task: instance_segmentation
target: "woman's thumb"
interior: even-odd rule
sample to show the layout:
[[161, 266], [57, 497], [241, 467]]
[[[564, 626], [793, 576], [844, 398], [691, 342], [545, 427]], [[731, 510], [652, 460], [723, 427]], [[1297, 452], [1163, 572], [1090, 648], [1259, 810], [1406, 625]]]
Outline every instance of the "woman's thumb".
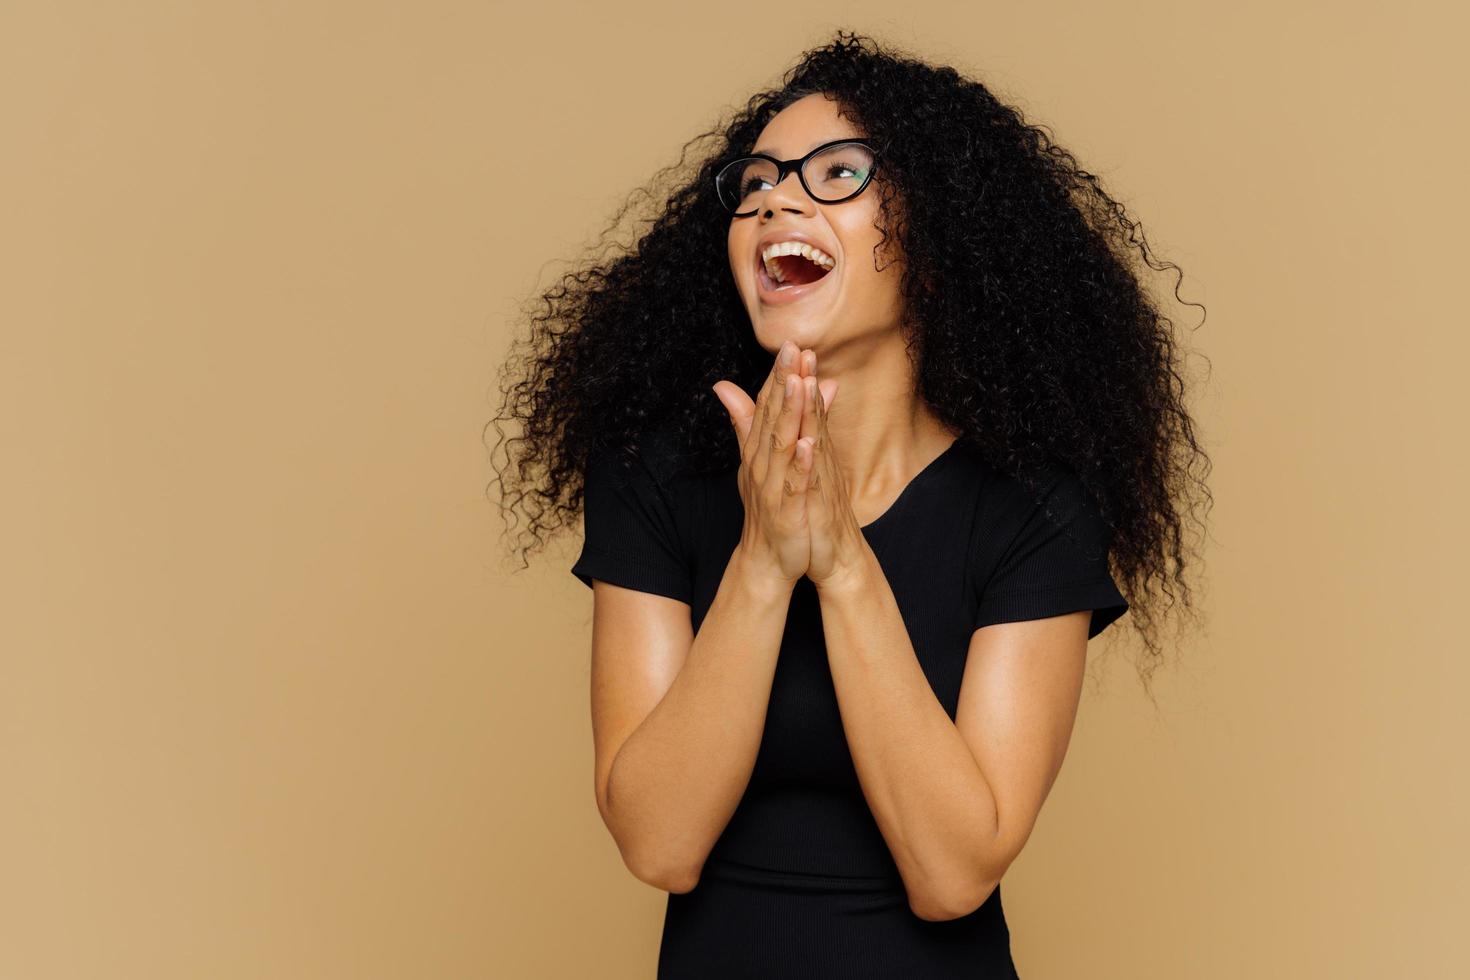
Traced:
[[712, 390], [724, 409], [731, 424], [734, 425], [735, 421], [734, 411], [722, 393], [720, 385], [718, 383], [712, 387]]
[[839, 384], [838, 379], [825, 379], [819, 382], [819, 387], [824, 410], [830, 410], [831, 405], [835, 400]]
[[742, 402], [750, 404], [749, 396], [737, 386], [730, 382], [723, 380], [714, 385], [711, 389], [719, 400], [738, 438], [743, 441], [749, 426], [748, 421], [751, 411], [743, 406]]

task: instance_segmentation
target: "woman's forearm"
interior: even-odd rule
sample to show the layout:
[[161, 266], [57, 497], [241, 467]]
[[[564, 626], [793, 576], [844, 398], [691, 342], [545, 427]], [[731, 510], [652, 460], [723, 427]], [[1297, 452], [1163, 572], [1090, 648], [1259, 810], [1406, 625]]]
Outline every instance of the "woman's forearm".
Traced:
[[996, 801], [978, 762], [936, 696], [918, 660], [895, 598], [878, 562], [870, 560], [862, 573], [840, 588], [819, 591], [824, 634], [845, 733], [864, 795], [901, 872], [914, 911], [926, 918], [950, 918], [972, 909], [989, 894], [997, 831]]
[[694, 888], [707, 856], [745, 792], [759, 748], [792, 590], [752, 564], [738, 546], [732, 555], [714, 599], [692, 643], [687, 659], [662, 699], [619, 749], [609, 773], [607, 794], [611, 828], [628, 865], [640, 879], [669, 891], [682, 892]]

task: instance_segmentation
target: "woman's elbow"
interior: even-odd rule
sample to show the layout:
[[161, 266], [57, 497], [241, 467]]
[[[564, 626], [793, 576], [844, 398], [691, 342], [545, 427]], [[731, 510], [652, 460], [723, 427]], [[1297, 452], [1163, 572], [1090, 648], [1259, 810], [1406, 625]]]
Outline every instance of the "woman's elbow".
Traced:
[[620, 833], [612, 820], [606, 821], [617, 845], [625, 867], [640, 881], [671, 893], [684, 893], [692, 890], [698, 882], [701, 869], [687, 862], [671, 858], [668, 847], [660, 841], [632, 841], [628, 833]]
[[969, 889], [962, 893], [943, 896], [909, 892], [909, 906], [914, 915], [923, 920], [937, 922], [954, 920], [972, 914], [988, 901], [998, 882], [986, 882], [985, 887]]
[[674, 894], [682, 894], [693, 890], [700, 878], [700, 869], [692, 869], [683, 865], [673, 865], [651, 861], [640, 861], [629, 859], [625, 854], [625, 864], [633, 875], [646, 884]]

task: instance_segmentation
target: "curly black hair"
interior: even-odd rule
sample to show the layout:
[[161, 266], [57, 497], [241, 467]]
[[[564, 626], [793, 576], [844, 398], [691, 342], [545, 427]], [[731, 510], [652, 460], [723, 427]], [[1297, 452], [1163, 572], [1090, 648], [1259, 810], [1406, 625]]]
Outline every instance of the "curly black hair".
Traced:
[[[729, 119], [685, 144], [679, 162], [658, 172], [621, 206], [601, 237], [606, 243], [639, 197], [658, 202], [654, 189], [669, 176], [673, 187], [642, 222], [650, 227], [630, 246], [589, 258], [528, 307], [530, 337], [514, 344], [504, 372], [499, 420], [520, 420], [519, 459], [498, 472], [503, 510], [523, 509], [531, 548], [580, 511], [588, 454], [609, 446], [630, 455], [655, 429], [678, 432], [682, 464], [701, 474], [722, 471], [740, 462], [735, 433], [711, 386], [729, 378], [754, 396], [772, 360], [758, 343], [727, 263], [728, 214], [716, 196], [714, 177], [722, 163], [746, 152], [775, 113], [803, 96], [825, 93], [881, 152], [881, 251], [891, 241], [901, 249], [905, 340], [915, 367], [917, 393], [948, 426], [981, 450], [988, 462], [1034, 489], [1036, 475], [1057, 462], [1075, 471], [1113, 528], [1111, 564], [1146, 650], [1139, 664], [1144, 687], [1162, 655], [1156, 592], [1198, 616], [1184, 572], [1195, 552], [1184, 540], [1184, 522], [1210, 494], [1204, 480], [1211, 468], [1187, 409], [1172, 324], [1150, 299], [1131, 250], [1156, 272], [1179, 267], [1153, 258], [1138, 222], [1044, 130], [952, 67], [928, 64], [849, 30], [838, 30], [831, 42], [806, 52], [775, 89], [760, 91]], [[685, 164], [691, 144], [713, 141], [694, 162]]]

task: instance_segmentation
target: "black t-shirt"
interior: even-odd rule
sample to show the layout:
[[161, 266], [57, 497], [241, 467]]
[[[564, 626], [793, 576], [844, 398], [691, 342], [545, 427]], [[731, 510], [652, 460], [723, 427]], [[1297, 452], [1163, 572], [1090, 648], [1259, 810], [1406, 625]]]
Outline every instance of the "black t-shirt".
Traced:
[[[912, 479], [888, 510], [862, 529], [895, 596], [918, 660], [940, 703], [953, 720], [972, 632], [985, 625], [1092, 610], [1091, 639], [1129, 608], [1107, 567], [1108, 527], [1074, 475], [1059, 468], [1048, 472], [1039, 502], [1020, 483], [988, 465], [963, 438], [953, 444]], [[898, 877], [897, 867], [864, 798], [844, 733], [824, 642], [819, 601], [813, 582], [803, 577], [794, 586], [756, 763], [743, 798], [710, 855], [758, 867], [815, 874]], [[744, 512], [736, 481], [737, 467], [707, 477], [674, 472], [668, 435], [647, 440], [638, 462], [627, 473], [606, 454], [593, 455], [585, 475], [584, 548], [570, 571], [591, 588], [594, 579], [687, 602], [696, 634], [711, 604], [742, 531]]]

